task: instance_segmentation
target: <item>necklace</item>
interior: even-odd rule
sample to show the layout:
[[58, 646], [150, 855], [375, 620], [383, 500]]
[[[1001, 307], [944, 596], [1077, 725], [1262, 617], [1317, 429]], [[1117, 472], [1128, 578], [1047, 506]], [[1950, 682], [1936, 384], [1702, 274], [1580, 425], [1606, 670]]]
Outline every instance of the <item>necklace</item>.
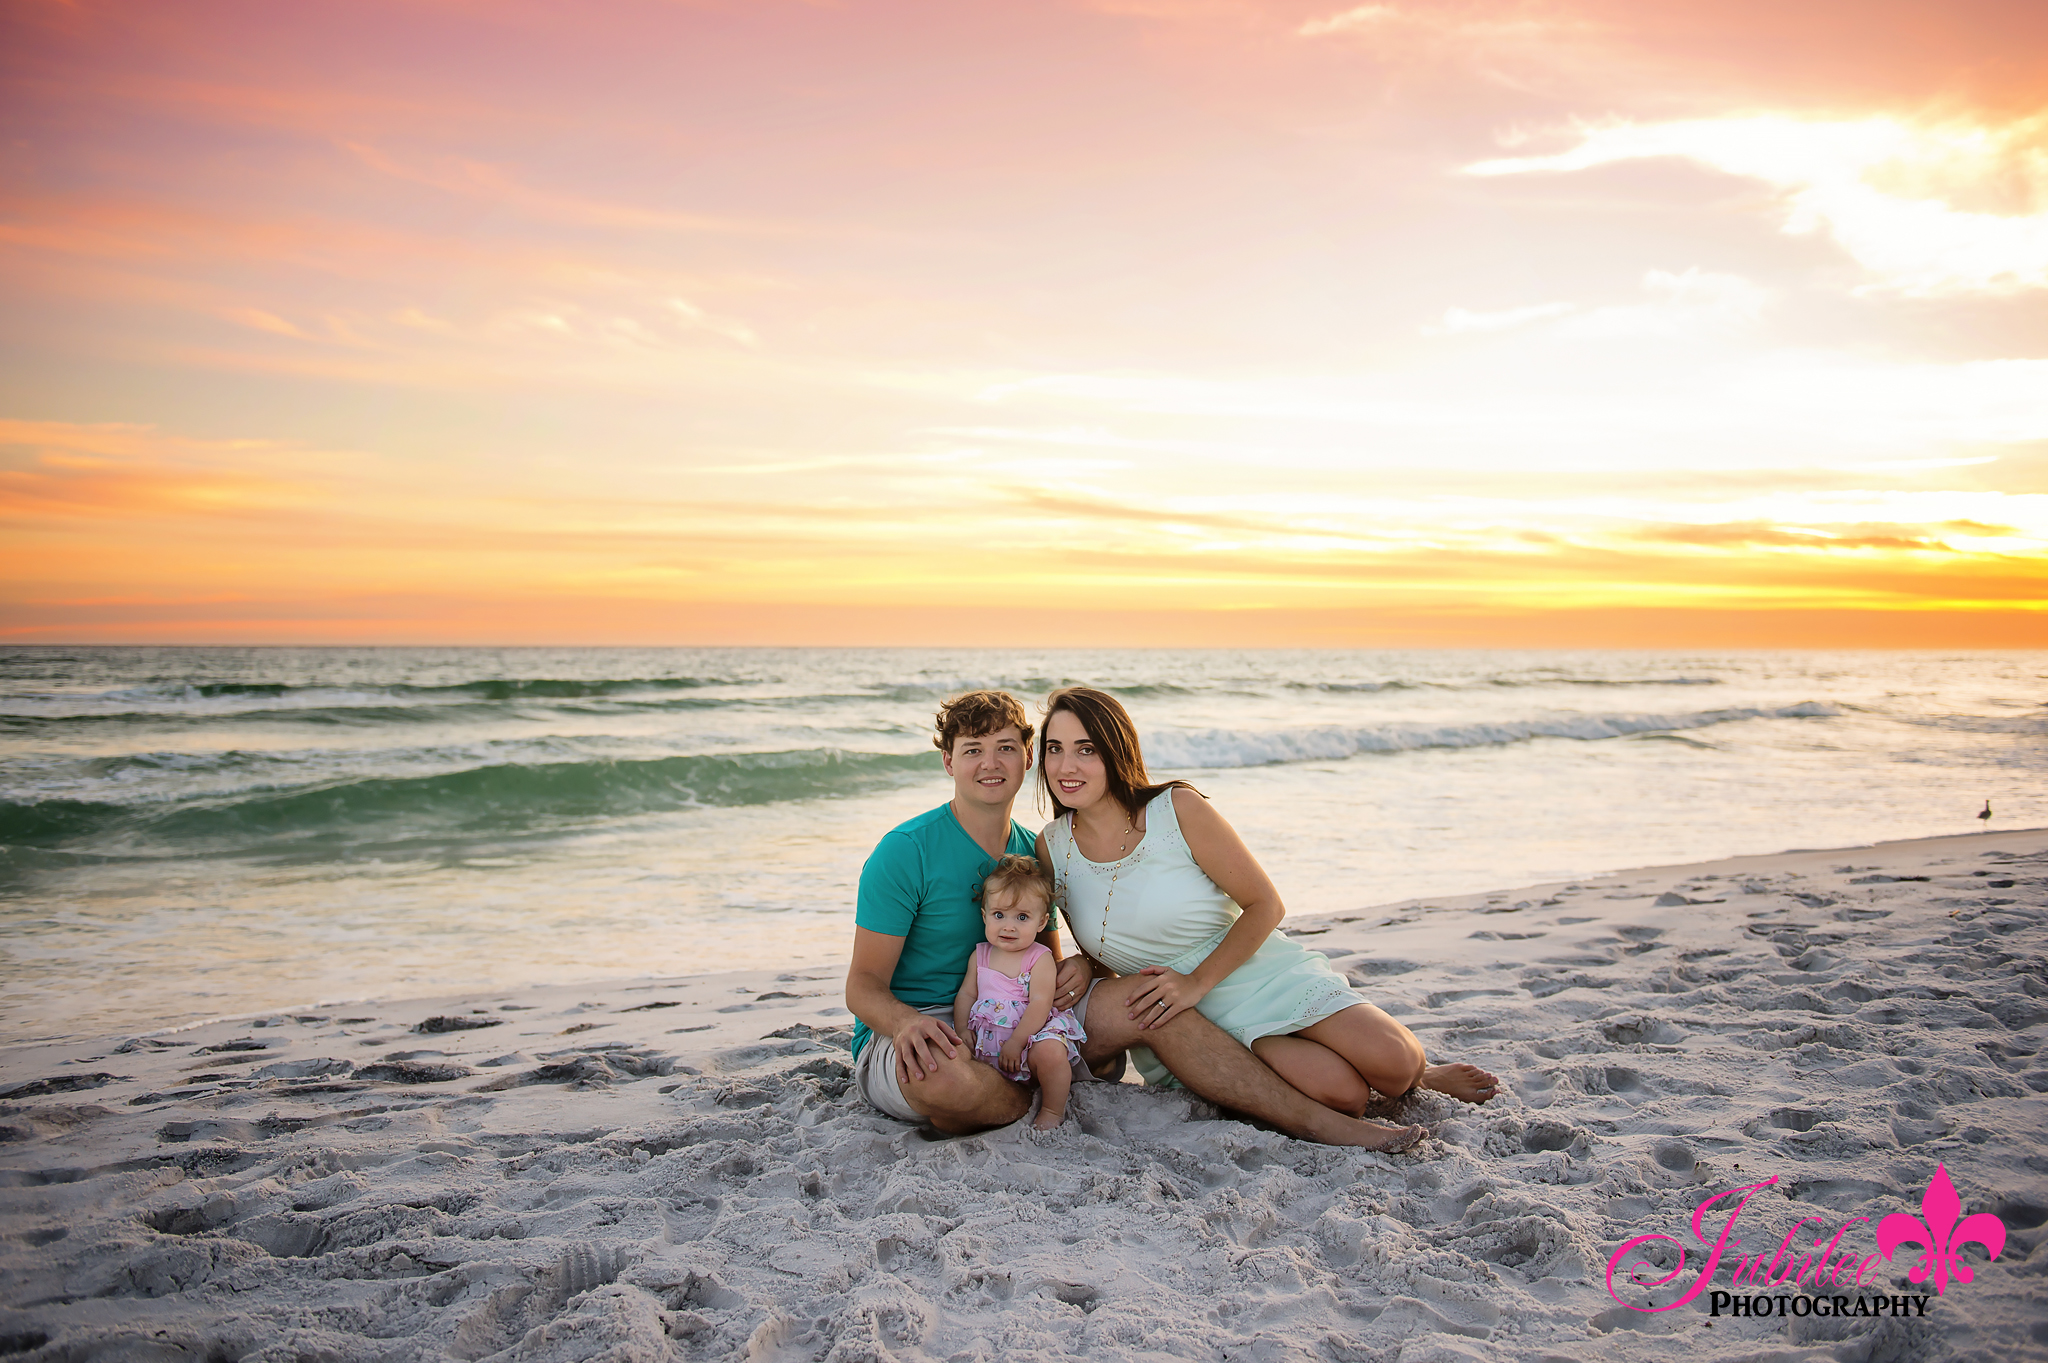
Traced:
[[[1098, 953], [1106, 944], [1110, 905], [1112, 901], [1124, 854], [1128, 848], [1130, 835], [1135, 831], [1134, 818], [1127, 815], [1127, 826], [1124, 832], [1124, 841], [1120, 843], [1118, 860], [1114, 864], [1102, 913], [1102, 918], [1098, 933]], [[1071, 886], [1071, 857], [1077, 840], [1073, 812], [1069, 811], [1067, 818], [1068, 844], [1063, 860], [1061, 880]]]

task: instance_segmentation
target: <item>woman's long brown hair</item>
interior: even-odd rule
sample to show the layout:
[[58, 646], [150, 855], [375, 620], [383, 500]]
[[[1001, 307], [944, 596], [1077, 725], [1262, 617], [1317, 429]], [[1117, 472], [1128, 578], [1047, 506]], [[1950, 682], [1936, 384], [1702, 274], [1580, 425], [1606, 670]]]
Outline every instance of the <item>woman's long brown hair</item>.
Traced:
[[1185, 788], [1200, 793], [1192, 784], [1184, 780], [1152, 781], [1145, 766], [1137, 730], [1127, 711], [1113, 696], [1090, 687], [1065, 687], [1050, 693], [1043, 707], [1047, 726], [1040, 726], [1038, 764], [1042, 785], [1057, 818], [1070, 812], [1058, 797], [1046, 765], [1046, 734], [1052, 715], [1064, 711], [1075, 715], [1103, 761], [1108, 792], [1132, 818], [1155, 796], [1168, 789]]

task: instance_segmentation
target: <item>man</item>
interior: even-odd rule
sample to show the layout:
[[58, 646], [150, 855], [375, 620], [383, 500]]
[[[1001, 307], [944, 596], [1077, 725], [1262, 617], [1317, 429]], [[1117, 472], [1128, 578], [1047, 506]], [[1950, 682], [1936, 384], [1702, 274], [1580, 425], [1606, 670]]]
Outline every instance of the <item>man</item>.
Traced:
[[[1010, 817], [1031, 762], [1032, 726], [1020, 702], [1005, 691], [977, 691], [949, 700], [938, 711], [935, 742], [954, 787], [952, 800], [886, 833], [862, 869], [857, 902], [854, 950], [846, 986], [847, 1007], [858, 1019], [853, 1040], [856, 1086], [871, 1105], [898, 1120], [927, 1123], [945, 1134], [965, 1134], [1015, 1122], [1030, 1109], [1031, 1091], [978, 1060], [948, 1021], [970, 952], [984, 936], [977, 895], [995, 859], [1006, 852], [1031, 856], [1036, 839]], [[1082, 1055], [1106, 1073], [1119, 1071], [1120, 1052], [1131, 1044], [1146, 1044], [1188, 1089], [1222, 1106], [1265, 1121], [1295, 1137], [1324, 1143], [1395, 1149], [1420, 1137], [1421, 1128], [1385, 1128], [1326, 1108], [1289, 1086], [1252, 1053], [1193, 1009], [1142, 1035], [1130, 1015], [1130, 994], [1144, 982], [1138, 977], [1092, 981], [1085, 957], [1060, 961], [1054, 1004], [1075, 1008], [1090, 1036]], [[1040, 939], [1059, 957], [1056, 917]], [[1092, 1077], [1076, 1065], [1077, 1081]]]
[[[854, 951], [846, 988], [847, 1007], [858, 1019], [853, 1040], [856, 1085], [873, 1107], [899, 1120], [927, 1122], [943, 1133], [963, 1134], [1013, 1122], [1028, 1112], [1032, 1091], [972, 1057], [971, 1041], [961, 1039], [949, 1021], [970, 953], [985, 938], [978, 898], [982, 881], [1003, 854], [1033, 855], [1035, 837], [1010, 817], [1031, 762], [1032, 726], [1019, 700], [1004, 691], [975, 691], [947, 701], [938, 710], [935, 742], [954, 787], [952, 800], [886, 833], [862, 869], [857, 902]], [[1067, 963], [1056, 987], [1069, 991], [1087, 968], [1082, 962]], [[1059, 956], [1056, 915], [1039, 938]]]

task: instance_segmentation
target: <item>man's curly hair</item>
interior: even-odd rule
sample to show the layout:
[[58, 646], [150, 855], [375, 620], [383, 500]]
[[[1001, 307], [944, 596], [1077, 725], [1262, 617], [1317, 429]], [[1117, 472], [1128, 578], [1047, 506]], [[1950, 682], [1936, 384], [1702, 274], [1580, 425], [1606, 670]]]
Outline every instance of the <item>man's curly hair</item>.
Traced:
[[1006, 727], [1016, 727], [1022, 744], [1028, 750], [1035, 730], [1022, 703], [1007, 691], [977, 689], [944, 701], [936, 713], [934, 746], [943, 752], [950, 752], [957, 738], [988, 735]]

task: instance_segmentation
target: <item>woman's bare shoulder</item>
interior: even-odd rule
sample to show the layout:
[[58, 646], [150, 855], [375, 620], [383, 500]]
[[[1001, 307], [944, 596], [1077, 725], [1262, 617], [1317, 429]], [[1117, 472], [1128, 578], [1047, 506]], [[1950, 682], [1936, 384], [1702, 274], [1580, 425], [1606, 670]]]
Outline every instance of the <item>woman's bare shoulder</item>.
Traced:
[[1174, 787], [1170, 792], [1175, 817], [1183, 828], [1205, 829], [1227, 825], [1226, 821], [1204, 795], [1189, 787]]
[[1197, 791], [1184, 787], [1179, 787], [1172, 790], [1173, 808], [1183, 836], [1199, 859], [1204, 851], [1211, 848], [1241, 847], [1241, 841], [1228, 821], [1216, 807]]

